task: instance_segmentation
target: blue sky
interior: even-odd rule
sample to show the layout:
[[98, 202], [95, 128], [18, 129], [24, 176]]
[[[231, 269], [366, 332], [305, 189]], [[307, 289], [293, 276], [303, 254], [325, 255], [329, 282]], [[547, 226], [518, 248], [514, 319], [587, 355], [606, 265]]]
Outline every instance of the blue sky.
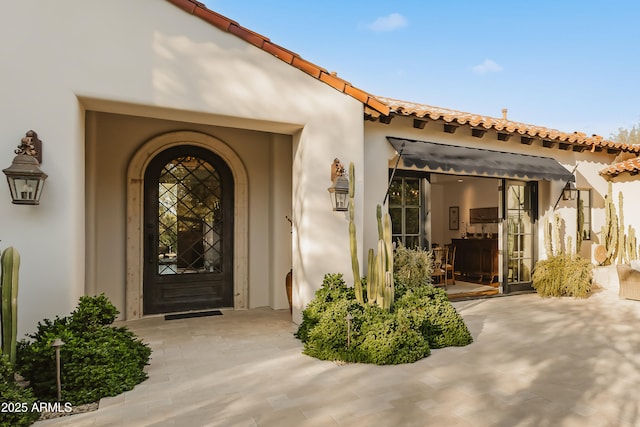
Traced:
[[444, 1], [422, 0], [387, 1], [229, 0], [205, 0], [205, 4], [213, 10], [299, 54], [304, 58], [338, 74], [355, 86], [377, 95], [496, 117], [501, 117], [501, 108], [509, 108], [508, 119], [570, 132], [577, 131], [608, 137], [620, 127], [628, 128], [640, 122], [640, 2], [628, 0], [595, 1], [591, 0], [481, 1], [459, 0]]

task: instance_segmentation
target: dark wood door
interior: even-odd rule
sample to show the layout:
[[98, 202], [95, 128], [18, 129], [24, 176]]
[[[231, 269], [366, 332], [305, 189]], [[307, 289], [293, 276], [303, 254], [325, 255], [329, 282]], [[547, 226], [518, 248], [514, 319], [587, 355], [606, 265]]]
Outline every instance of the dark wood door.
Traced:
[[234, 187], [232, 174], [225, 162], [215, 154], [203, 148], [191, 146], [180, 146], [165, 150], [151, 161], [145, 172], [145, 191], [144, 210], [145, 226], [143, 304], [145, 314], [161, 313], [233, 306], [233, 243]]

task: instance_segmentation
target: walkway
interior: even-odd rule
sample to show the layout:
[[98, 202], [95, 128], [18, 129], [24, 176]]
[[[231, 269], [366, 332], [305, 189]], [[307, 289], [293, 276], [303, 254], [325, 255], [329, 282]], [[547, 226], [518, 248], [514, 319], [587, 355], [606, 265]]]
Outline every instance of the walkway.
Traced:
[[221, 316], [165, 321], [159, 317], [125, 323], [154, 348], [148, 380], [123, 395], [101, 400], [99, 411], [35, 423], [37, 427], [52, 426], [319, 426], [496, 426], [503, 427], [526, 426], [640, 426], [640, 400], [636, 397], [640, 386], [640, 302], [619, 300], [609, 292], [600, 292], [587, 300], [544, 299], [532, 294], [453, 303], [470, 326], [475, 342], [467, 347], [434, 350], [431, 356], [413, 364], [396, 366], [346, 365], [316, 360], [301, 354], [302, 345], [292, 335], [295, 330], [287, 312], [258, 309], [225, 313]]

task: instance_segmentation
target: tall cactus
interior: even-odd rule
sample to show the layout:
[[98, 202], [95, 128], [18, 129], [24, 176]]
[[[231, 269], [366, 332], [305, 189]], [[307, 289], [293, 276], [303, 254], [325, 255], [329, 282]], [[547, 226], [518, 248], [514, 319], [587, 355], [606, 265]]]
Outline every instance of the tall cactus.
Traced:
[[584, 200], [580, 198], [578, 201], [577, 224], [576, 243], [576, 254], [580, 254], [581, 249], [584, 235]]
[[617, 248], [618, 256], [618, 264], [627, 263], [628, 259], [626, 252], [625, 231], [624, 227], [623, 204], [623, 193], [619, 191], [619, 201], [618, 205], [619, 211], [618, 219], [619, 217], [618, 234], [618, 250]]
[[19, 252], [13, 247], [6, 248], [0, 257], [1, 269], [1, 296], [2, 298], [0, 314], [2, 325], [2, 353], [8, 356], [11, 364], [15, 366], [17, 343], [17, 301], [20, 258]]
[[612, 185], [609, 181], [608, 193], [605, 197], [605, 204], [604, 208], [605, 212], [605, 224], [601, 229], [601, 240], [606, 250], [606, 258], [603, 264], [608, 265], [615, 261], [617, 253], [619, 232], [618, 231], [618, 220], [614, 204], [612, 198]]
[[352, 161], [349, 166], [349, 175], [351, 179], [349, 181], [349, 226], [350, 248], [353, 274], [354, 278], [354, 287], [356, 299], [360, 304], [364, 304], [363, 291], [360, 272], [360, 268], [358, 258], [357, 244], [355, 220], [355, 169], [354, 164]]
[[637, 242], [635, 228], [629, 225], [628, 230], [628, 234], [626, 240], [626, 251], [627, 257], [629, 261], [638, 259]]
[[[379, 204], [376, 211], [378, 230], [378, 240], [377, 255], [372, 248], [368, 252], [367, 279], [367, 301], [371, 304], [376, 304], [390, 311], [394, 299], [393, 256], [391, 221], [389, 214], [382, 215], [382, 208]], [[356, 298], [360, 304], [364, 304], [364, 298], [359, 266], [356, 235], [355, 216], [355, 188], [354, 184], [355, 178], [354, 164], [350, 162], [349, 171], [349, 228], [350, 250], [354, 280], [354, 287]]]

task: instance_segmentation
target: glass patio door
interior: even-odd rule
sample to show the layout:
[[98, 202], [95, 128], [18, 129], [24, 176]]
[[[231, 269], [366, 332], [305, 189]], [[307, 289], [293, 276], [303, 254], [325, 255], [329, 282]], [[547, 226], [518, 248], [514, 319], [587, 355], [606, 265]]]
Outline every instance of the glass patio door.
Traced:
[[505, 181], [504, 204], [505, 213], [503, 227], [503, 246], [504, 252], [503, 263], [503, 291], [507, 293], [532, 289], [532, 271], [535, 261], [535, 224], [537, 213], [537, 182]]

